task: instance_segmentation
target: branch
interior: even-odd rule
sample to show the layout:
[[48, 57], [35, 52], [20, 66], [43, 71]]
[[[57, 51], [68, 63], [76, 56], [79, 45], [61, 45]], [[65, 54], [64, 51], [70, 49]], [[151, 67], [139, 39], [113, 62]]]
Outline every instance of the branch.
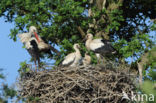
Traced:
[[49, 44], [49, 48], [58, 55], [61, 55], [59, 51], [50, 45]]
[[86, 34], [85, 33], [79, 25], [77, 28], [80, 33], [82, 37], [85, 37]]
[[106, 4], [106, 0], [103, 1], [102, 9], [104, 9]]

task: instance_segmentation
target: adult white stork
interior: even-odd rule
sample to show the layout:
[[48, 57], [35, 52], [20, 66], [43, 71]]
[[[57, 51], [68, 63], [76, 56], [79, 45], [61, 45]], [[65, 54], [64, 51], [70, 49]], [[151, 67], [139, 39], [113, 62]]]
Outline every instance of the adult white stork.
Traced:
[[74, 47], [75, 52], [68, 54], [65, 58], [62, 63], [62, 66], [75, 66], [79, 65], [82, 57], [81, 56], [80, 49], [79, 51], [80, 47], [79, 44], [74, 44], [73, 49]]
[[86, 66], [91, 64], [91, 57], [86, 53], [85, 52], [85, 56], [82, 61], [83, 65]]
[[29, 39], [30, 39], [35, 36], [34, 40], [35, 38], [36, 40], [36, 42], [38, 46], [39, 51], [45, 51], [51, 49], [51, 50], [59, 55], [60, 55], [59, 51], [55, 49], [55, 48], [48, 44], [44, 42], [40, 36], [38, 36], [36, 27], [34, 26], [30, 26], [29, 31], [28, 33], [19, 34], [19, 38], [21, 39], [21, 42], [25, 44], [25, 43], [29, 41]]
[[35, 64], [35, 68], [37, 68], [36, 61], [36, 60], [38, 61], [38, 65], [40, 64], [40, 60], [39, 56], [40, 52], [44, 51], [45, 52], [49, 51], [50, 49], [54, 52], [58, 54], [60, 53], [55, 49], [55, 48], [50, 45], [46, 43], [38, 36], [36, 27], [34, 26], [30, 26], [29, 31], [28, 33], [23, 33], [18, 35], [21, 41], [25, 46], [29, 53], [32, 57], [34, 60]]
[[92, 51], [96, 54], [97, 58], [100, 58], [100, 55], [107, 55], [116, 53], [115, 49], [113, 47], [109, 41], [102, 39], [93, 39], [93, 35], [90, 33], [89, 32], [86, 36], [86, 40], [87, 38], [85, 45], [87, 49]]

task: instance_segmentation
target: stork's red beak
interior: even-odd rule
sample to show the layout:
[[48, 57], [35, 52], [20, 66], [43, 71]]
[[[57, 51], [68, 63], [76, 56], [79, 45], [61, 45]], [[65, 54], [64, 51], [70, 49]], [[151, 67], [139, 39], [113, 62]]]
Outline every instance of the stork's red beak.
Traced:
[[40, 42], [38, 34], [35, 32], [34, 33], [34, 34], [38, 42]]

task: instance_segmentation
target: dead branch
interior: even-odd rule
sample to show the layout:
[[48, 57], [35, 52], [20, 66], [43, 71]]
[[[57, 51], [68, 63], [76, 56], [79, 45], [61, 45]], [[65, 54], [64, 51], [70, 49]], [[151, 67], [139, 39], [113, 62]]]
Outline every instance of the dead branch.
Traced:
[[79, 25], [77, 28], [80, 33], [82, 37], [85, 37], [86, 34], [85, 33]]

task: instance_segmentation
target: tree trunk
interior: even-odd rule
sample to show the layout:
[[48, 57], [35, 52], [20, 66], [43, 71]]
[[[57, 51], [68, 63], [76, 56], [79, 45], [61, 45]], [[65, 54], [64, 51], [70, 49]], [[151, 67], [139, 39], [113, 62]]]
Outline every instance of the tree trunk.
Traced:
[[137, 62], [139, 74], [139, 84], [142, 85], [142, 80], [143, 76], [142, 75], [143, 65]]

